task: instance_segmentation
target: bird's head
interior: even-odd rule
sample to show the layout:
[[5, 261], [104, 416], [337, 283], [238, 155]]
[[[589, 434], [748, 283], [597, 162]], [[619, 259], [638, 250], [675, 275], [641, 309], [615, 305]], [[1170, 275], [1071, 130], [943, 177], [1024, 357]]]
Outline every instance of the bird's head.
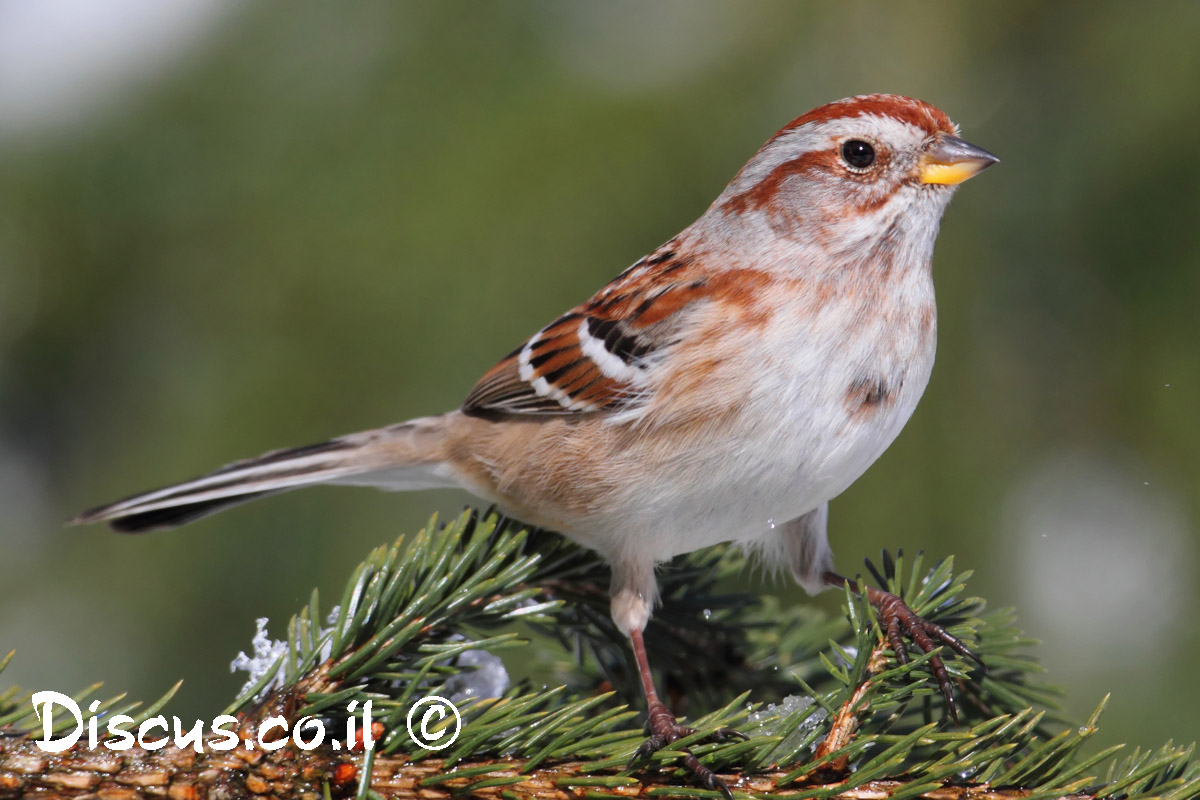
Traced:
[[999, 160], [995, 156], [959, 138], [957, 127], [942, 111], [923, 101], [896, 95], [878, 94], [853, 97], [821, 106], [795, 119], [772, 137], [743, 168], [714, 204], [711, 212], [769, 226], [776, 234], [805, 239], [829, 252], [843, 252], [887, 238], [898, 241], [911, 235], [927, 238], [931, 248], [941, 215], [956, 186]]

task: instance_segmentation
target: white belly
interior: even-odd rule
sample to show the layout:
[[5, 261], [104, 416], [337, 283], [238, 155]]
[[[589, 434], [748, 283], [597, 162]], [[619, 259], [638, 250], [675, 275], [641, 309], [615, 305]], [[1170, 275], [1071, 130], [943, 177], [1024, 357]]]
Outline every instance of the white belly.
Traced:
[[[936, 336], [930, 324], [920, 331], [913, 314], [914, 325], [893, 326], [889, 336], [875, 330], [838, 331], [836, 335], [813, 337], [810, 331], [788, 330], [785, 323], [767, 334], [776, 339], [754, 349], [780, 355], [760, 363], [748, 398], [734, 418], [693, 440], [624, 497], [618, 517], [619, 541], [608, 542], [607, 531], [595, 531], [601, 541], [584, 542], [603, 550], [634, 547], [659, 561], [725, 541], [750, 542], [775, 535], [775, 528], [814, 509], [843, 492], [886, 450], [911, 416], [927, 384], [933, 364]], [[853, 402], [851, 388], [865, 379], [877, 379], [887, 386], [887, 396], [873, 403]]]

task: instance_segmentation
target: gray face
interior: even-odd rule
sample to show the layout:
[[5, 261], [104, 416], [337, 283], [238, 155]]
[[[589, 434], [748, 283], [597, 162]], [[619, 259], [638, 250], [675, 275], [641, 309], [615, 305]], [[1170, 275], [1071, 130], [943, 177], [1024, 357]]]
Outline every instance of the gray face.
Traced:
[[888, 116], [866, 114], [805, 123], [780, 133], [758, 152], [730, 185], [712, 209], [723, 214], [725, 226], [766, 226], [773, 235], [782, 235], [816, 255], [835, 258], [841, 264], [862, 259], [864, 254], [903, 250], [912, 258], [926, 261], [940, 218], [955, 187], [922, 183], [923, 158], [942, 132]]

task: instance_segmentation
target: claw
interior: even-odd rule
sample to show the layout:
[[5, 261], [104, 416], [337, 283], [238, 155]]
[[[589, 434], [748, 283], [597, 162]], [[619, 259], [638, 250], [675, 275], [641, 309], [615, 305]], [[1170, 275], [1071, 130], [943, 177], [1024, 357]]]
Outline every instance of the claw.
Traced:
[[[938, 648], [935, 639], [961, 655], [969, 657], [982, 664], [981, 660], [962, 642], [938, 625], [922, 618], [909, 608], [898, 596], [882, 590], [869, 589], [868, 595], [879, 611], [881, 624], [884, 628], [888, 642], [900, 664], [909, 664], [909, 658], [903, 640], [904, 633], [922, 653], [931, 653]], [[942, 659], [934, 653], [929, 660], [929, 667], [946, 702], [948, 714], [954, 723], [958, 722], [957, 710], [949, 674]]]
[[961, 656], [969, 658], [976, 662], [978, 665], [986, 670], [986, 666], [982, 659], [972, 651], [959, 639], [943, 629], [939, 626], [933, 625], [934, 632], [941, 641]]
[[734, 800], [734, 796], [731, 790], [725, 782], [710, 771], [708, 777], [701, 780], [706, 789], [720, 791], [726, 800]]
[[901, 665], [905, 665], [909, 663], [909, 656], [903, 642], [899, 619], [894, 617], [886, 623], [886, 636], [889, 643], [897, 660]]
[[[906, 635], [922, 653], [930, 654], [929, 667], [946, 702], [949, 716], [957, 725], [958, 717], [949, 674], [939, 654], [934, 652], [938, 647], [935, 640], [961, 655], [972, 659], [984, 668], [983, 661], [960, 640], [938, 625], [919, 616], [898, 596], [887, 591], [867, 586], [866, 591], [868, 600], [878, 609], [880, 625], [898, 663], [904, 665], [910, 662], [904, 639]], [[823, 574], [827, 585], [848, 587], [853, 593], [861, 591], [858, 582], [829, 571]], [[885, 574], [894, 574], [894, 563], [885, 551]]]
[[[660, 702], [654, 699], [650, 705], [646, 726], [648, 736], [635, 751], [629, 762], [630, 769], [657, 751], [677, 741], [695, 733], [695, 729], [676, 723], [673, 714]], [[727, 800], [734, 800], [733, 794], [724, 781], [699, 761], [689, 748], [682, 748], [684, 766], [697, 777], [705, 788], [721, 792]], [[747, 735], [729, 728], [720, 728], [709, 737], [714, 741], [722, 742], [732, 738], [747, 739]]]
[[732, 728], [722, 727], [713, 732], [710, 737], [712, 741], [723, 743], [735, 739], [742, 741], [746, 741], [750, 738], [745, 734]]
[[633, 754], [628, 763], [628, 767], [632, 768], [639, 762], [648, 758], [655, 752], [665, 747], [668, 743], [666, 737], [658, 734], [650, 734], [639, 746]]

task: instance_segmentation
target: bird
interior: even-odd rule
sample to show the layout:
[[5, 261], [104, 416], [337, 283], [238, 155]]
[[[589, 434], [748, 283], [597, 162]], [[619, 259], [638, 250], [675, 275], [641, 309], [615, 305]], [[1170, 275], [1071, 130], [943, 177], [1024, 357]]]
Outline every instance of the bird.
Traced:
[[[691, 733], [657, 695], [642, 634], [658, 600], [655, 567], [675, 556], [725, 542], [736, 542], [773, 567], [786, 568], [809, 593], [858, 583], [836, 573], [827, 534], [828, 502], [846, 490], [891, 445], [914, 411], [930, 377], [937, 346], [932, 254], [943, 214], [958, 185], [997, 162], [998, 157], [964, 140], [946, 114], [927, 102], [890, 93], [854, 96], [814, 108], [785, 125], [760, 148], [695, 222], [625, 270], [590, 298], [541, 328], [484, 374], [456, 410], [238, 461], [201, 477], [84, 511], [72, 523], [106, 522], [115, 530], [132, 533], [173, 527], [251, 500], [321, 483], [403, 490], [452, 487], [467, 490], [523, 522], [553, 530], [598, 553], [611, 567], [611, 615], [632, 648], [647, 705], [647, 736], [635, 759]], [[966, 645], [883, 589], [864, 588], [898, 660], [906, 660], [903, 636], [927, 653], [942, 645], [970, 657]], [[723, 782], [685, 750], [685, 763], [704, 785], [732, 796]], [[929, 663], [953, 717], [953, 692], [938, 654]]]

